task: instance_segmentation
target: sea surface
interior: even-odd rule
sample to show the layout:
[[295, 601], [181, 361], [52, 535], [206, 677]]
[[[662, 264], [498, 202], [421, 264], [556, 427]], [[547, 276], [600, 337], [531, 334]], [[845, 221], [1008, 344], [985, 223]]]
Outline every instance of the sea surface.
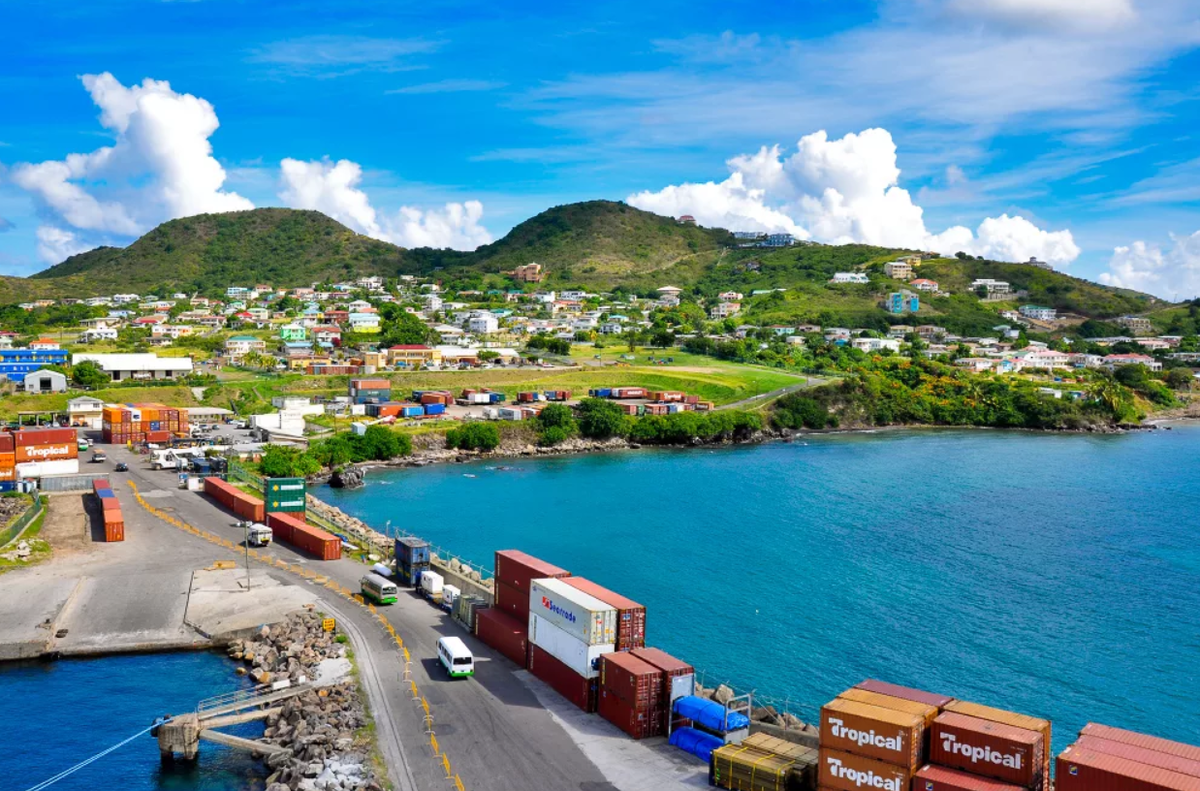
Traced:
[[[0, 665], [0, 733], [5, 737], [0, 753], [0, 790], [23, 791], [140, 732], [161, 715], [192, 711], [200, 700], [251, 686], [245, 677], [234, 676], [235, 663], [214, 652], [161, 653]], [[156, 739], [147, 733], [49, 787], [55, 791], [238, 791], [263, 787], [264, 766], [241, 751], [201, 741], [199, 761], [164, 766], [160, 760]], [[222, 730], [248, 738], [261, 737], [262, 723], [249, 723]]]
[[490, 569], [495, 549], [519, 547], [647, 605], [649, 642], [694, 663], [708, 686], [727, 681], [812, 722], [821, 704], [865, 677], [875, 677], [1052, 719], [1056, 750], [1064, 747], [1087, 721], [1096, 721], [1200, 744], [1200, 427], [1110, 436], [989, 431], [919, 430], [809, 437], [803, 442], [723, 449], [662, 450], [370, 471], [364, 490], [321, 489], [318, 495], [378, 528], [404, 529]]

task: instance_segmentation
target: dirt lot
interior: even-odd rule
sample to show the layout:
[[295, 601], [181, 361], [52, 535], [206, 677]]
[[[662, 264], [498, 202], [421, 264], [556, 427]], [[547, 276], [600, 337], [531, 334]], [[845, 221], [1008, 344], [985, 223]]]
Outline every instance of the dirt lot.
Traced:
[[87, 550], [92, 545], [90, 531], [91, 519], [84, 505], [84, 495], [76, 494], [49, 495], [47, 508], [40, 537], [50, 544], [55, 554], [61, 557]]

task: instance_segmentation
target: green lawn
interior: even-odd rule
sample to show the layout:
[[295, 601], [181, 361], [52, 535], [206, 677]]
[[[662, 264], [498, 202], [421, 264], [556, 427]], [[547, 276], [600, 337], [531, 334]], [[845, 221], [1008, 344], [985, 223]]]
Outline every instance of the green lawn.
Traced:
[[46, 395], [18, 393], [0, 398], [0, 418], [13, 420], [18, 412], [47, 411], [66, 411], [68, 400], [81, 395], [92, 396], [113, 403], [128, 403], [143, 402], [162, 403], [169, 406], [186, 407], [199, 405], [189, 387], [178, 385], [154, 385], [142, 387], [117, 387], [87, 392], [72, 392]]

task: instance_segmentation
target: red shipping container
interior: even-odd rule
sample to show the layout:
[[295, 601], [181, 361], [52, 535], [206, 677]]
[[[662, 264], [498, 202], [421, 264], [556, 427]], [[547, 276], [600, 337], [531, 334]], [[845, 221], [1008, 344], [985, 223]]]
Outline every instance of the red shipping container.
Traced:
[[857, 688], [934, 706], [941, 709], [954, 700], [954, 698], [936, 694], [872, 679], [869, 679], [856, 685]]
[[323, 561], [336, 560], [341, 557], [341, 539], [319, 528], [309, 525], [301, 519], [286, 513], [272, 513], [268, 516], [267, 524], [272, 530], [274, 538], [303, 551]]
[[1151, 749], [1134, 744], [1085, 735], [1080, 737], [1073, 746], [1087, 751], [1115, 756], [1186, 775], [1200, 778], [1200, 761], [1190, 759]]
[[15, 440], [13, 434], [10, 432], [4, 431], [0, 433], [0, 453], [15, 453]]
[[910, 791], [1024, 791], [1021, 787], [993, 779], [979, 776], [940, 766], [926, 765], [914, 775]]
[[635, 707], [619, 697], [610, 689], [601, 688], [598, 694], [597, 709], [600, 716], [618, 727], [634, 739], [639, 739], [663, 735], [663, 713], [656, 709]]
[[1093, 736], [1113, 741], [1121, 742], [1177, 756], [1195, 761], [1200, 761], [1200, 747], [1135, 732], [1094, 723], [1088, 723], [1080, 732], [1080, 736]]
[[262, 523], [265, 518], [265, 507], [263, 502], [232, 485], [216, 477], [206, 477], [204, 483], [205, 493], [243, 519]]
[[946, 711], [935, 720], [930, 740], [930, 761], [941, 765], [991, 777], [1038, 791], [1044, 786], [1043, 737], [1039, 732]]
[[617, 633], [615, 643], [615, 651], [627, 651], [645, 646], [646, 620], [646, 607], [583, 578], [571, 576], [563, 579], [565, 583], [604, 602], [617, 610]]
[[159, 443], [170, 441], [172, 435], [170, 431], [150, 431], [146, 432], [146, 442]]
[[1200, 778], [1196, 778], [1111, 755], [1069, 747], [1056, 760], [1055, 791], [1200, 791]]
[[92, 483], [93, 493], [97, 493], [100, 489], [107, 489], [112, 490], [107, 479], [93, 479]]
[[104, 512], [115, 511], [120, 512], [120, 505], [114, 496], [113, 498], [99, 498], [102, 505], [102, 509]]
[[522, 593], [514, 588], [501, 582], [497, 581], [494, 588], [494, 607], [527, 626], [529, 618], [529, 593]]
[[123, 518], [120, 512], [109, 511], [104, 513], [105, 542], [118, 542], [124, 540], [124, 525]]
[[532, 579], [553, 578], [564, 578], [570, 576], [570, 572], [531, 556], [518, 550], [502, 550], [495, 553], [495, 575], [497, 580], [528, 596], [530, 591], [530, 583]]
[[600, 655], [599, 670], [599, 685], [602, 690], [607, 690], [631, 707], [642, 710], [662, 707], [662, 697], [663, 671], [630, 654], [617, 652]]
[[588, 679], [578, 674], [563, 663], [536, 645], [530, 643], [529, 652], [529, 670], [575, 706], [586, 712], [593, 713], [597, 710], [597, 684], [595, 679]]
[[76, 430], [71, 428], [38, 428], [36, 429], [26, 429], [15, 432], [15, 442], [17, 447], [66, 443], [78, 443], [78, 436]]
[[476, 636], [487, 645], [493, 648], [522, 668], [527, 666], [528, 652], [527, 625], [493, 608], [476, 611]]

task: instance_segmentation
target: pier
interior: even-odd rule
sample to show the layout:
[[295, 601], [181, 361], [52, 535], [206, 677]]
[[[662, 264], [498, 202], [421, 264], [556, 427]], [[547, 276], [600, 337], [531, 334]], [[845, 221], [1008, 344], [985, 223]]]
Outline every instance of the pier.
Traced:
[[197, 759], [200, 741], [204, 740], [264, 755], [292, 753], [290, 749], [230, 735], [215, 729], [266, 718], [280, 711], [279, 703], [303, 693], [312, 688], [308, 683], [279, 688], [267, 685], [203, 700], [197, 706], [196, 711], [174, 716], [156, 724], [150, 733], [157, 738], [161, 757], [165, 762], [179, 758], [190, 761]]

